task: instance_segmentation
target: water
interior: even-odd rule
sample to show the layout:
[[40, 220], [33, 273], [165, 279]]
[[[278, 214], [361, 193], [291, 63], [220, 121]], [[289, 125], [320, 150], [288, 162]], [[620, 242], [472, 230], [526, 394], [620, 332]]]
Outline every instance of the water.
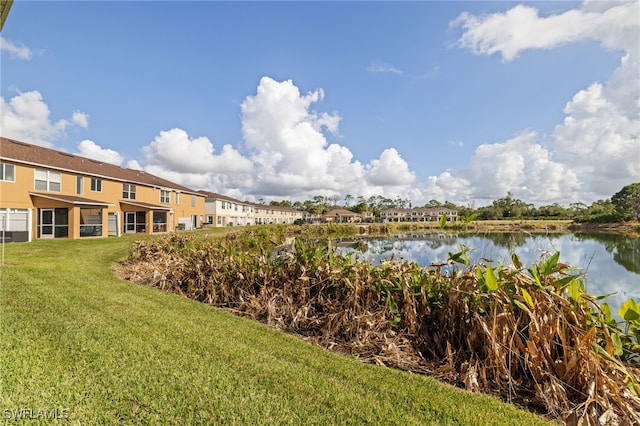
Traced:
[[602, 301], [610, 304], [612, 311], [616, 312], [621, 304], [630, 298], [640, 303], [640, 239], [634, 239], [616, 235], [594, 234], [535, 234], [513, 233], [463, 234], [404, 233], [391, 236], [359, 239], [350, 243], [346, 241], [341, 242], [339, 250], [358, 252], [360, 256], [371, 263], [376, 264], [392, 255], [397, 259], [407, 260], [425, 266], [435, 263], [445, 263], [449, 257], [449, 253], [459, 252], [462, 244], [470, 249], [468, 254], [472, 263], [492, 261], [494, 265], [498, 262], [511, 265], [511, 253], [517, 253], [523, 264], [527, 266], [540, 260], [543, 255], [560, 251], [560, 262], [570, 265], [587, 274], [584, 280], [587, 292], [596, 295], [613, 294]]

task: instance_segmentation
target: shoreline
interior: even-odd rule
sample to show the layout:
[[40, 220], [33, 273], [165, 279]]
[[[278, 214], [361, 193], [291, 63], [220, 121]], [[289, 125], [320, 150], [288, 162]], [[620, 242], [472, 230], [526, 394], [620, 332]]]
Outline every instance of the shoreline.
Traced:
[[548, 232], [596, 233], [617, 234], [635, 238], [640, 237], [640, 222], [608, 223], [576, 223], [571, 220], [488, 220], [486, 221], [475, 221], [468, 223], [461, 222], [449, 223], [442, 229], [437, 222], [400, 222], [375, 224], [374, 227], [387, 226], [394, 232], [399, 232], [423, 229], [428, 230], [474, 232]]

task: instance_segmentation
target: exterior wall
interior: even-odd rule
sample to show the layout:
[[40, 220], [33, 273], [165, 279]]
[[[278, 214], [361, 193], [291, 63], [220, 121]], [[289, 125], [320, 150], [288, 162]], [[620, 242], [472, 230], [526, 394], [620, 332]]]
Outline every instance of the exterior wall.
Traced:
[[439, 221], [441, 217], [445, 214], [447, 215], [447, 221], [457, 221], [457, 211], [446, 208], [424, 208], [420, 209], [389, 209], [381, 212], [381, 222], [428, 222]]
[[29, 168], [9, 161], [2, 160], [2, 163], [11, 164], [15, 165], [15, 182], [0, 181], [0, 207], [7, 208], [15, 208], [24, 209], [32, 207], [31, 199], [29, 195], [29, 191], [33, 191], [34, 183], [34, 176], [33, 167]]
[[254, 211], [255, 223], [258, 224], [293, 224], [297, 220], [302, 220], [304, 217], [304, 212], [293, 209], [283, 207], [268, 205], [255, 205]]
[[[15, 182], [0, 181], [0, 209], [32, 209], [31, 234], [37, 239], [39, 235], [39, 209], [49, 209], [62, 208], [68, 211], [68, 239], [87, 238], [81, 235], [81, 210], [86, 208], [101, 209], [101, 223], [102, 229], [98, 236], [104, 237], [108, 236], [108, 217], [110, 212], [118, 215], [120, 233], [125, 232], [124, 225], [126, 212], [146, 211], [145, 233], [154, 233], [153, 213], [155, 209], [151, 206], [143, 207], [125, 203], [128, 201], [156, 206], [167, 211], [166, 218], [167, 226], [162, 232], [172, 231], [178, 227], [179, 219], [188, 217], [197, 228], [203, 223], [205, 207], [204, 196], [141, 184], [130, 182], [136, 186], [136, 200], [124, 200], [123, 195], [123, 181], [104, 177], [92, 177], [101, 181], [100, 191], [91, 189], [92, 176], [11, 162], [3, 159], [2, 163], [15, 165]], [[46, 191], [35, 188], [35, 169], [60, 173], [60, 191]], [[30, 195], [30, 192], [40, 193], [46, 196], [79, 197], [107, 205], [86, 205]], [[82, 178], [82, 191], [77, 191], [78, 175]], [[161, 193], [168, 190], [169, 200], [161, 200]], [[85, 234], [89, 226], [84, 226]]]
[[251, 204], [238, 201], [232, 201], [225, 199], [210, 197], [205, 200], [205, 216], [204, 223], [209, 226], [217, 227], [254, 225], [254, 209]]

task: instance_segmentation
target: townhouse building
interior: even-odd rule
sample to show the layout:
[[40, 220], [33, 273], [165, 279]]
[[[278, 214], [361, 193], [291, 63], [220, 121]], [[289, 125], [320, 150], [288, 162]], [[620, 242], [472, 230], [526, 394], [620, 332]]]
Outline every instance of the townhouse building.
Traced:
[[201, 194], [205, 195], [205, 226], [221, 227], [230, 226], [236, 226], [274, 224], [294, 224], [298, 220], [303, 220], [306, 213], [289, 207], [272, 205], [258, 204], [246, 201], [242, 201], [228, 196], [206, 191], [200, 191]]
[[290, 207], [259, 204], [253, 204], [254, 210], [255, 224], [291, 224], [303, 222], [305, 216], [305, 212]]
[[418, 208], [408, 209], [392, 208], [384, 210], [380, 212], [380, 218], [382, 223], [395, 222], [428, 222], [439, 221], [443, 215], [446, 215], [448, 222], [458, 221], [457, 211], [443, 207], [431, 207], [429, 208]]
[[118, 236], [124, 233], [152, 234], [169, 232], [175, 229], [191, 229], [201, 226], [204, 213], [205, 197], [196, 191], [143, 171], [124, 168], [100, 161], [6, 138], [0, 136], [0, 227], [6, 241], [30, 241], [35, 238], [75, 238]]
[[206, 191], [200, 191], [205, 197], [205, 202], [204, 225], [215, 227], [238, 226], [252, 225], [256, 223], [254, 217], [254, 205], [248, 202], [244, 202], [230, 197], [215, 193]]

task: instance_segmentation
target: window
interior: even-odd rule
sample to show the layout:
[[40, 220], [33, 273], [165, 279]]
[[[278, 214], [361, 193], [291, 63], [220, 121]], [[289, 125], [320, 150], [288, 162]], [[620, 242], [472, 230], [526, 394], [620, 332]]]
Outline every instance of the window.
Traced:
[[38, 238], [64, 238], [68, 237], [68, 209], [64, 208], [47, 208], [45, 209], [38, 209], [37, 228], [37, 232]]
[[213, 224], [213, 216], [209, 215], [207, 218], [208, 222], [207, 223], [209, 224]]
[[170, 191], [166, 190], [160, 190], [160, 203], [170, 203]]
[[134, 211], [130, 212], [125, 212], [125, 233], [142, 233], [146, 232], [146, 213], [143, 211]]
[[167, 230], [167, 212], [161, 211], [154, 211], [153, 214], [153, 232], [166, 232]]
[[222, 209], [226, 209], [226, 204], [223, 200], [221, 203], [221, 207]]
[[76, 192], [78, 195], [82, 195], [84, 191], [84, 184], [83, 186], [84, 181], [82, 176], [76, 176]]
[[192, 207], [196, 207], [196, 197], [197, 196], [193, 195], [191, 197], [191, 205]]
[[91, 178], [91, 191], [96, 192], [102, 192], [102, 180], [97, 178]]
[[102, 236], [102, 209], [96, 208], [80, 208], [80, 237]]
[[175, 204], [178, 205], [179, 203], [179, 194], [181, 193], [177, 192], [175, 194]]
[[128, 199], [135, 200], [136, 198], [136, 185], [132, 184], [124, 183], [123, 186], [123, 197], [124, 199]]
[[15, 165], [12, 164], [0, 163], [0, 181], [16, 182], [15, 181]]
[[45, 191], [60, 192], [61, 188], [61, 176], [59, 172], [54, 172], [45, 170], [41, 170], [35, 169], [35, 189]]

